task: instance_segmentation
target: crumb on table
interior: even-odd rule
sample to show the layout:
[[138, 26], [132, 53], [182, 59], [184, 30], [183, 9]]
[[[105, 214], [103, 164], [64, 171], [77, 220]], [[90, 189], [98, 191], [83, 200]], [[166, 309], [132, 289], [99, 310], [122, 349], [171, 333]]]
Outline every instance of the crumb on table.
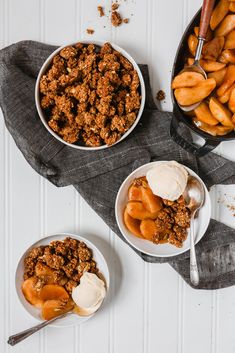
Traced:
[[94, 33], [94, 29], [89, 28], [87, 29], [86, 30], [87, 34], [93, 35], [92, 34]]
[[123, 23], [128, 24], [129, 22], [129, 18], [124, 18], [123, 21]]
[[114, 27], [117, 27], [121, 25], [122, 23], [122, 18], [119, 12], [115, 11], [112, 11], [111, 18], [111, 22]]
[[119, 8], [119, 4], [116, 2], [114, 3], [112, 3], [112, 11], [114, 11], [118, 9]]
[[101, 18], [102, 17], [105, 15], [104, 10], [102, 6], [98, 6], [97, 9]]
[[156, 99], [160, 101], [164, 100], [166, 95], [164, 91], [162, 90], [160, 90], [157, 92]]

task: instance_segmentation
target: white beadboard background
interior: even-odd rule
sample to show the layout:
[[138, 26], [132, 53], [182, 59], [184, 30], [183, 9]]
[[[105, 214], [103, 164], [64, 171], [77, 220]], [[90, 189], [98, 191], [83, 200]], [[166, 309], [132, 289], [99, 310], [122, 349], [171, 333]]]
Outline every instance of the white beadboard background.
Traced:
[[[157, 265], [144, 263], [131, 249], [115, 236], [72, 187], [58, 189], [37, 175], [23, 158], [5, 127], [1, 114], [0, 123], [0, 230], [1, 235], [0, 258], [1, 283], [0, 302], [0, 352], [69, 353], [124, 353], [128, 352], [143, 353], [235, 353], [234, 323], [235, 319], [235, 287], [217, 291], [192, 290], [167, 264]], [[107, 14], [112, 0], [0, 0], [0, 48], [26, 38], [54, 44], [60, 44], [86, 38], [103, 39], [115, 42], [124, 48], [139, 62], [149, 64], [151, 82], [154, 95], [160, 87], [167, 93], [166, 100], [162, 105], [163, 110], [171, 109], [171, 101], [169, 91], [171, 69], [176, 49], [184, 28], [201, 4], [202, 0], [120, 0], [121, 5], [120, 10], [124, 16], [130, 18], [130, 23], [116, 29], [111, 27], [107, 18], [99, 18], [96, 9], [97, 5], [104, 5]], [[29, 327], [36, 323], [24, 310], [17, 299], [14, 284], [15, 267], [22, 253], [30, 244], [46, 234], [65, 231], [76, 232], [85, 235], [100, 247], [107, 259], [111, 274], [111, 288], [108, 304], [90, 320], [81, 326], [65, 328], [48, 328], [12, 348], [6, 344], [9, 335]], [[217, 202], [218, 198], [224, 198], [225, 189], [230, 202], [235, 194], [234, 186], [214, 188], [211, 192], [214, 217], [234, 227], [235, 219], [230, 211], [221, 203]], [[218, 148], [218, 152], [232, 159], [235, 143], [229, 142]], [[90, 36], [85, 32], [88, 27], [96, 29], [94, 35]]]

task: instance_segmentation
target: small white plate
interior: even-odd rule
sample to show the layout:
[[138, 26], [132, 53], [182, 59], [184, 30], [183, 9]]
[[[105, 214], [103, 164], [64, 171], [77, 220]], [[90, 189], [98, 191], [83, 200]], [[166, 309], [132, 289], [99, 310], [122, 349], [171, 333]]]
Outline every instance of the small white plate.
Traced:
[[[25, 252], [20, 259], [16, 270], [15, 279], [15, 284], [18, 297], [21, 303], [27, 311], [30, 314], [36, 319], [42, 322], [43, 321], [40, 314], [41, 310], [35, 307], [28, 302], [23, 295], [21, 287], [22, 287], [24, 270], [24, 260], [28, 253], [32, 248], [44, 245], [48, 245], [51, 241], [58, 240], [63, 240], [68, 236], [77, 240], [82, 241], [92, 250], [93, 254], [93, 258], [96, 262], [100, 273], [104, 276], [106, 283], [106, 288], [108, 292], [109, 287], [110, 279], [108, 267], [105, 259], [102, 254], [96, 246], [85, 238], [84, 237], [69, 233], [59, 233], [61, 234], [51, 235], [41, 239], [30, 246]], [[71, 314], [49, 325], [55, 327], [62, 327], [81, 324], [91, 318], [95, 313], [92, 315], [87, 317], [83, 317], [76, 314]], [[105, 298], [103, 302], [104, 304]], [[107, 292], [106, 296], [107, 299]]]
[[[187, 239], [184, 242], [182, 248], [178, 248], [170, 244], [155, 244], [147, 240], [141, 239], [132, 234], [125, 226], [123, 218], [124, 210], [128, 201], [128, 190], [134, 179], [139, 177], [146, 176], [147, 172], [155, 166], [163, 162], [164, 161], [158, 161], [146, 164], [140, 167], [131, 173], [125, 180], [122, 184], [118, 192], [116, 200], [115, 209], [116, 220], [120, 230], [123, 235], [130, 244], [135, 248], [143, 253], [156, 257], [169, 257], [181, 254], [189, 250], [190, 246], [189, 231]], [[188, 167], [184, 166], [187, 171], [191, 175], [195, 177], [203, 184], [205, 192], [205, 200], [204, 204], [200, 210], [198, 216], [195, 220], [194, 224], [195, 230], [195, 244], [202, 238], [206, 231], [211, 217], [211, 206], [210, 197], [207, 189], [205, 185], [198, 175]]]

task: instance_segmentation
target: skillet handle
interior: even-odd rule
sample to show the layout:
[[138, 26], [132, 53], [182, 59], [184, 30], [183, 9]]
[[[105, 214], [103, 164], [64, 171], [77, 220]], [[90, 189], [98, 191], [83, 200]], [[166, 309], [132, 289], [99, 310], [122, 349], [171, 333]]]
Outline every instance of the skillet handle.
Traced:
[[212, 151], [214, 149], [220, 144], [220, 141], [214, 141], [209, 139], [205, 139], [205, 144], [202, 146], [198, 146], [193, 143], [188, 141], [178, 133], [178, 130], [180, 122], [177, 117], [177, 115], [176, 111], [174, 111], [172, 117], [170, 128], [170, 134], [171, 136], [174, 141], [188, 152], [198, 157], [201, 157]]

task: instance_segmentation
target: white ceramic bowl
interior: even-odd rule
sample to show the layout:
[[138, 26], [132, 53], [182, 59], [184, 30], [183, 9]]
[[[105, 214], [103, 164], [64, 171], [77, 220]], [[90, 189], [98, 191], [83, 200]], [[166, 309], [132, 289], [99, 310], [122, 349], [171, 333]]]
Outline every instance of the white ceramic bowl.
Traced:
[[[184, 242], [182, 248], [178, 248], [170, 244], [155, 244], [147, 240], [141, 239], [132, 234], [126, 227], [124, 223], [123, 216], [125, 207], [128, 200], [128, 190], [131, 184], [134, 179], [142, 176], [146, 176], [146, 173], [155, 166], [163, 162], [164, 161], [159, 161], [146, 164], [140, 167], [131, 173], [125, 180], [122, 184], [118, 192], [116, 200], [115, 209], [116, 220], [120, 230], [123, 235], [130, 244], [135, 248], [143, 253], [156, 257], [169, 257], [181, 254], [189, 250], [190, 246], [190, 242], [189, 235]], [[189, 174], [197, 178], [203, 184], [205, 192], [205, 200], [204, 204], [200, 210], [198, 216], [195, 220], [195, 244], [202, 238], [206, 231], [209, 224], [210, 219], [211, 215], [211, 206], [210, 197], [207, 188], [203, 182], [195, 172], [185, 166], [184, 166]]]
[[[16, 270], [15, 279], [15, 284], [18, 297], [21, 303], [30, 315], [31, 314], [36, 320], [43, 321], [40, 314], [41, 310], [35, 307], [28, 302], [23, 295], [21, 287], [22, 287], [24, 270], [24, 260], [28, 253], [32, 248], [37, 247], [43, 245], [48, 245], [51, 241], [56, 240], [62, 240], [66, 238], [66, 236], [82, 241], [91, 249], [93, 253], [93, 257], [97, 264], [97, 266], [100, 272], [105, 278], [107, 291], [109, 287], [110, 279], [108, 267], [105, 259], [102, 254], [96, 246], [85, 238], [84, 237], [69, 233], [61, 233], [59, 234], [51, 235], [41, 239], [30, 246], [25, 252], [20, 259]], [[86, 321], [94, 315], [95, 313], [92, 315], [87, 317], [83, 317], [76, 314], [72, 314], [59, 320], [50, 325], [54, 327], [68, 326], [80, 324]], [[102, 304], [103, 305], [105, 298]], [[107, 292], [106, 296], [107, 299]]]
[[[81, 146], [74, 144], [69, 143], [65, 141], [49, 127], [48, 123], [40, 103], [39, 83], [42, 76], [46, 72], [48, 68], [51, 64], [53, 57], [60, 52], [63, 48], [68, 46], [77, 44], [77, 42], [73, 42], [61, 47], [57, 49], [47, 58], [39, 72], [36, 83], [35, 90], [35, 97], [36, 107], [40, 118], [42, 122], [48, 131], [57, 139], [61, 142], [69, 146], [77, 149], [88, 150], [90, 151], [95, 150], [99, 150], [111, 147], [126, 138], [134, 129], [138, 123], [142, 115], [145, 103], [145, 98], [146, 96], [144, 80], [141, 72], [136, 62], [126, 51], [115, 44], [111, 43], [112, 47], [119, 52], [131, 62], [134, 68], [137, 72], [139, 77], [140, 82], [141, 98], [141, 103], [139, 111], [135, 121], [128, 131], [114, 144], [110, 146], [106, 145], [103, 145], [99, 147], [95, 147]], [[85, 41], [79, 41], [80, 43], [87, 44], [93, 44], [98, 46], [102, 46], [106, 41], [99, 41], [87, 40]]]

